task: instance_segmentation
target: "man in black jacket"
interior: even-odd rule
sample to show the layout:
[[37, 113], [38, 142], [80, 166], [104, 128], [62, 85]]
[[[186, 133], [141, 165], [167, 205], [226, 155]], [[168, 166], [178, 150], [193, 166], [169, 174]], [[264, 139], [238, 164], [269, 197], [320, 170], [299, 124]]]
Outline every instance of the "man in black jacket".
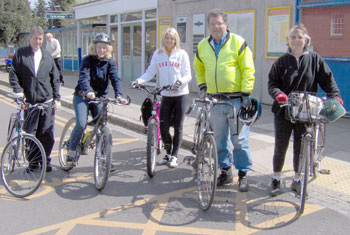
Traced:
[[13, 57], [12, 66], [9, 77], [11, 86], [16, 94], [25, 96], [27, 102], [31, 104], [42, 103], [46, 103], [48, 106], [46, 110], [42, 111], [38, 114], [36, 119], [31, 120], [30, 125], [26, 130], [28, 132], [35, 132], [37, 137], [44, 147], [47, 159], [47, 170], [48, 172], [52, 170], [50, 155], [54, 144], [54, 121], [55, 109], [60, 106], [60, 98], [59, 89], [60, 83], [59, 78], [59, 74], [52, 57], [45, 49], [41, 48], [44, 38], [44, 32], [42, 28], [38, 26], [34, 26], [31, 30], [29, 37], [30, 45], [26, 47], [19, 48]]

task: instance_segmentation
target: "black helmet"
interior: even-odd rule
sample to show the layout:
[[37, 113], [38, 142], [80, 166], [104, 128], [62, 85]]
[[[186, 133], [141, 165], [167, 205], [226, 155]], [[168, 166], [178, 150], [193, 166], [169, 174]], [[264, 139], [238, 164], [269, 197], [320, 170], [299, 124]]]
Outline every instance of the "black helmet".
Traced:
[[94, 40], [93, 38], [93, 43], [103, 42], [104, 43], [111, 44], [109, 37], [106, 33], [100, 32], [98, 33], [96, 33]]
[[245, 108], [241, 107], [238, 113], [239, 120], [245, 125], [251, 125], [260, 118], [261, 114], [261, 106], [259, 101], [255, 98], [250, 98], [251, 103], [248, 108]]

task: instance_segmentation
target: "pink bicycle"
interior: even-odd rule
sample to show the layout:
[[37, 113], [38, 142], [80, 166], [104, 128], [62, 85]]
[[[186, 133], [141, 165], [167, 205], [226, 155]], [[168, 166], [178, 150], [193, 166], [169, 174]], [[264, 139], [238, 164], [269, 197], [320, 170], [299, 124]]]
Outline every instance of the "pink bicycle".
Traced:
[[143, 85], [138, 84], [135, 88], [141, 89], [147, 91], [148, 95], [147, 98], [150, 98], [152, 103], [152, 109], [150, 117], [148, 118], [146, 132], [147, 130], [147, 142], [146, 146], [147, 164], [147, 172], [148, 176], [152, 178], [155, 173], [156, 157], [161, 153], [162, 145], [163, 147], [160, 132], [160, 120], [159, 116], [160, 108], [161, 97], [160, 95], [162, 90], [167, 90], [171, 89], [171, 86], [156, 87], [152, 90]]

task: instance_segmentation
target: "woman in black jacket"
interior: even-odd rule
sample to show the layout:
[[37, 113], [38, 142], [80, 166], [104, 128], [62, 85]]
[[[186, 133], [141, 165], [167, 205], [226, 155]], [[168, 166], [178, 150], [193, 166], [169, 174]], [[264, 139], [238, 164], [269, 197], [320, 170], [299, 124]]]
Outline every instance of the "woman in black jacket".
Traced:
[[[108, 93], [108, 84], [110, 80], [115, 93], [115, 97], [122, 96], [122, 88], [118, 74], [116, 63], [112, 58], [112, 52], [113, 48], [110, 44], [109, 36], [104, 33], [97, 33], [92, 43], [89, 47], [89, 55], [83, 58], [80, 70], [78, 83], [75, 89], [73, 100], [73, 104], [76, 117], [76, 125], [72, 132], [72, 133], [69, 143], [69, 149], [67, 158], [67, 162], [75, 162], [76, 148], [81, 138], [86, 125], [88, 112], [90, 110], [93, 117], [97, 116], [102, 108], [102, 104], [89, 104], [86, 99], [93, 99], [96, 97], [105, 97]], [[122, 103], [126, 104], [128, 100], [121, 99]]]
[[314, 52], [307, 51], [307, 48], [310, 44], [311, 39], [305, 26], [301, 24], [293, 27], [290, 31], [288, 37], [288, 52], [283, 55], [275, 61], [269, 73], [268, 92], [274, 100], [272, 111], [274, 113], [275, 145], [273, 159], [273, 168], [274, 174], [271, 185], [271, 195], [274, 196], [280, 193], [280, 178], [285, 159], [285, 155], [288, 147], [289, 141], [292, 131], [294, 136], [293, 156], [293, 163], [295, 174], [291, 187], [292, 191], [300, 193], [300, 175], [297, 174], [302, 135], [306, 131], [303, 123], [292, 123], [285, 118], [285, 108], [279, 108], [282, 103], [288, 103], [288, 94], [292, 91], [300, 91], [317, 92], [318, 84], [331, 97], [335, 98], [342, 104], [343, 104], [338, 87], [335, 81], [332, 73], [328, 66], [321, 56]]

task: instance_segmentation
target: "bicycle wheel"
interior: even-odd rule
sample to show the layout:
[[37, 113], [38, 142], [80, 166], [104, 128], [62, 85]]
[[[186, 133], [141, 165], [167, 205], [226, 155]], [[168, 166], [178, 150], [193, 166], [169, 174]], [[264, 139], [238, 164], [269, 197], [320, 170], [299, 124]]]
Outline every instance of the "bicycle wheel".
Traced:
[[300, 214], [303, 214], [305, 206], [305, 204], [307, 193], [307, 188], [309, 177], [310, 159], [312, 152], [312, 143], [310, 137], [312, 136], [306, 136], [303, 141], [302, 144], [302, 149], [301, 156], [299, 164], [299, 169], [301, 177], [300, 199]]
[[58, 154], [59, 152], [59, 161], [61, 169], [65, 170], [63, 171], [68, 171], [72, 169], [73, 167], [73, 165], [68, 163], [67, 164], [66, 157], [67, 159], [69, 140], [72, 134], [73, 128], [74, 130], [74, 125], [76, 120], [75, 118], [71, 118], [66, 124], [63, 129], [60, 140], [59, 145]]
[[97, 190], [102, 191], [104, 188], [106, 184], [110, 170], [111, 165], [112, 151], [112, 136], [108, 128], [107, 127], [103, 127], [101, 131], [99, 136], [96, 137], [96, 148], [94, 162], [94, 174], [95, 186]]
[[152, 178], [154, 176], [155, 172], [155, 164], [157, 153], [157, 125], [155, 121], [156, 120], [151, 120], [148, 125], [147, 140], [146, 150], [147, 160], [147, 172], [148, 176]]
[[23, 134], [22, 138], [16, 137], [10, 140], [4, 148], [1, 158], [1, 177], [4, 185], [8, 192], [17, 197], [22, 198], [31, 195], [37, 190], [45, 176], [46, 170], [46, 155], [42, 145], [38, 139], [30, 135]]
[[199, 204], [200, 208], [204, 211], [209, 209], [213, 202], [215, 194], [217, 181], [217, 167], [218, 163], [217, 156], [217, 149], [214, 137], [210, 134], [206, 134], [198, 149], [197, 156], [197, 184]]

